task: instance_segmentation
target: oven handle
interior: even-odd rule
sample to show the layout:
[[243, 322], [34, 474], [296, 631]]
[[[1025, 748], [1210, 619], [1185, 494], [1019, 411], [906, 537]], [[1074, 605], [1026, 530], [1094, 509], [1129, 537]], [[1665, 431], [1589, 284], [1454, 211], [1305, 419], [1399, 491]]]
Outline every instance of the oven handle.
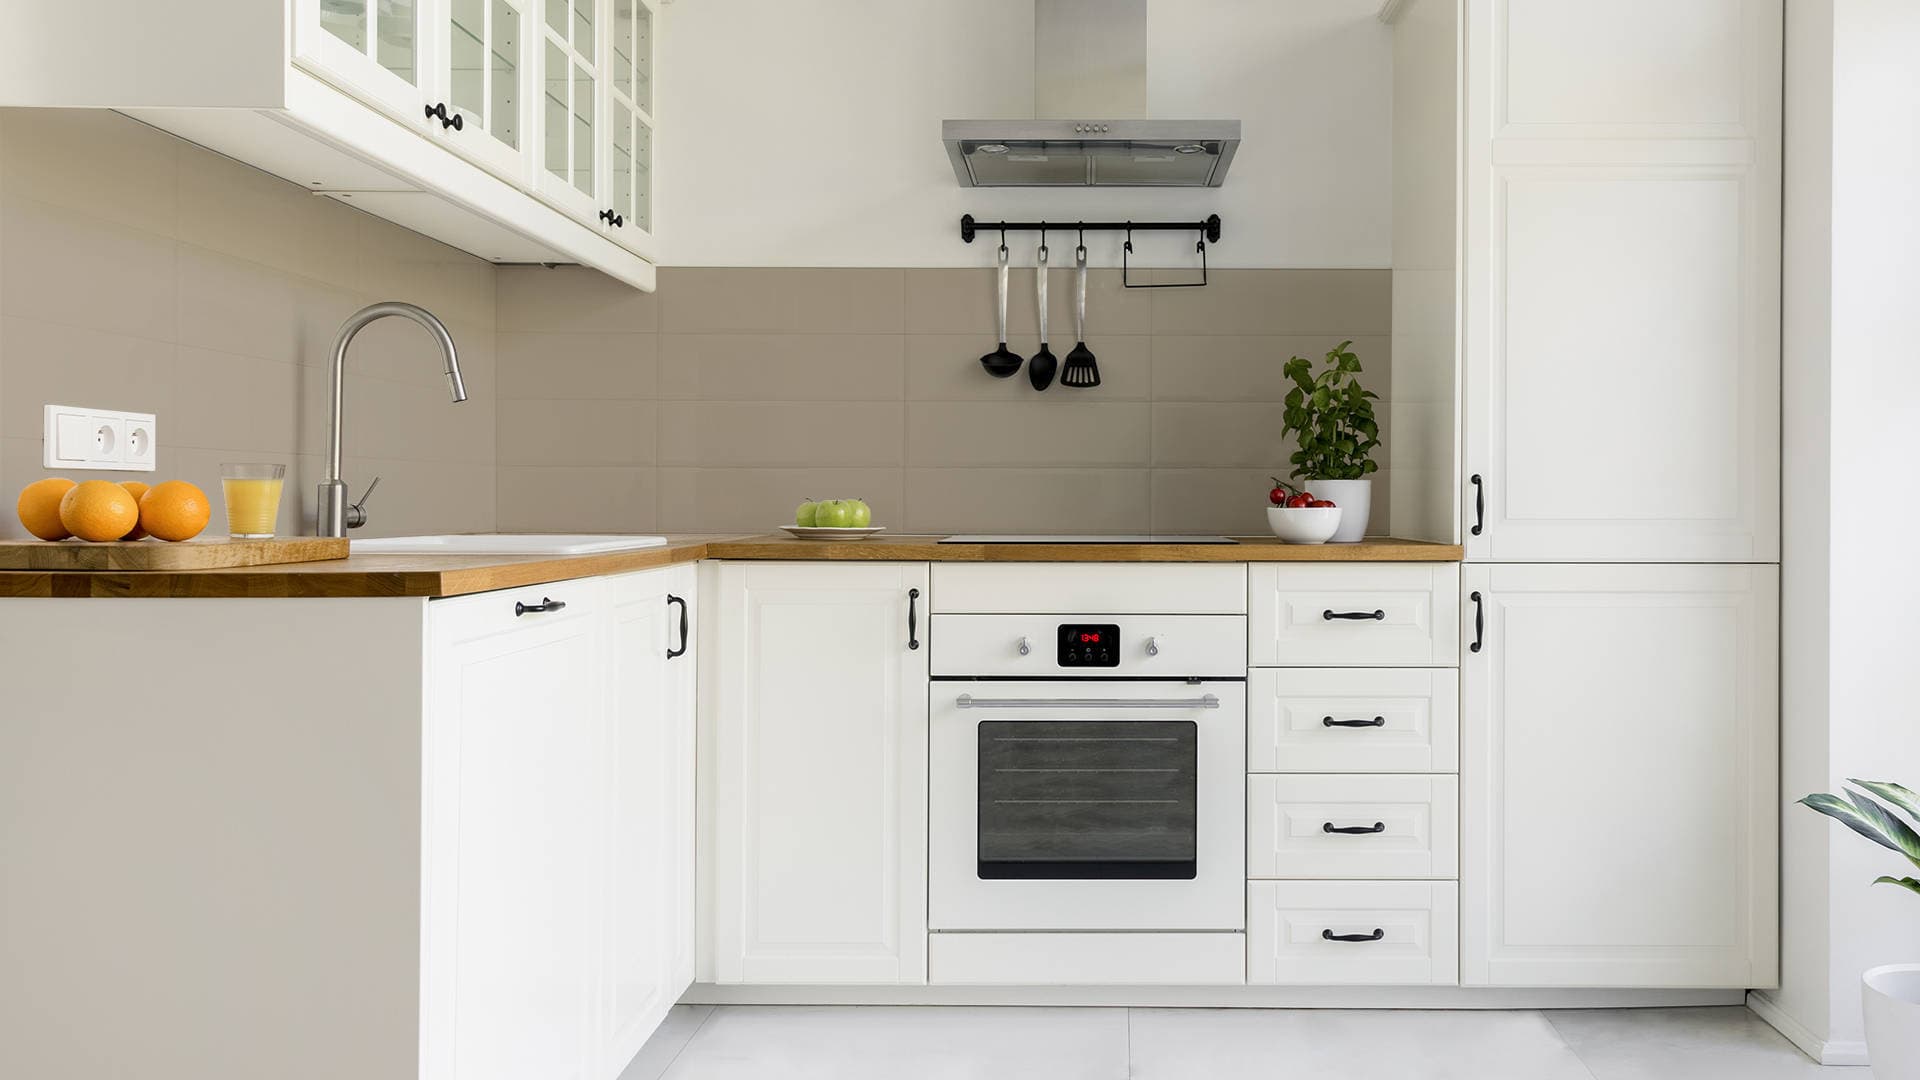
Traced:
[[955, 700], [955, 706], [960, 709], [999, 708], [1063, 708], [1218, 709], [1221, 703], [1217, 695], [1209, 694], [1196, 698], [1174, 699], [1085, 698], [976, 698], [969, 694], [961, 694]]

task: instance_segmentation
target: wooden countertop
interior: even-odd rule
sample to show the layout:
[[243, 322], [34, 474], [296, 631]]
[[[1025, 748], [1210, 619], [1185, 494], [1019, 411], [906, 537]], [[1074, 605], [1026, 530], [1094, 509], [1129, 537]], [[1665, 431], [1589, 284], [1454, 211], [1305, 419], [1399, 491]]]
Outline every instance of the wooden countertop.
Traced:
[[1352, 544], [1286, 545], [1271, 537], [1244, 537], [1235, 545], [1123, 544], [938, 544], [939, 536], [894, 536], [847, 542], [803, 541], [780, 535], [670, 535], [664, 547], [586, 556], [520, 555], [357, 555], [331, 561], [192, 571], [0, 571], [0, 597], [201, 597], [422, 597], [453, 596], [586, 577], [623, 573], [703, 559], [752, 560], [1026, 562], [1361, 562], [1461, 561], [1461, 546], [1383, 538]]

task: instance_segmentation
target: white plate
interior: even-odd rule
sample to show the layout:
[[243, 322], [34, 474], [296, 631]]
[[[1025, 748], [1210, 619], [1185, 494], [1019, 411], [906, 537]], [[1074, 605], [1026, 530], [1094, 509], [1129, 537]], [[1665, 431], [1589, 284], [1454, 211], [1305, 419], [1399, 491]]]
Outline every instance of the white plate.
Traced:
[[884, 527], [807, 527], [795, 525], [782, 525], [781, 529], [797, 538], [813, 540], [852, 540], [863, 539], [884, 531]]

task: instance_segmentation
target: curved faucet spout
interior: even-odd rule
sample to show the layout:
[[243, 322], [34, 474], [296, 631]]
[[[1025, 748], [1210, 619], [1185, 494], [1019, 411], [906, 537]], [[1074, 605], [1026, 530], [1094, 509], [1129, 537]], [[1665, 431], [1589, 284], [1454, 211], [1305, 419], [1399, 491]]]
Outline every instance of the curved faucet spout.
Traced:
[[351, 343], [360, 331], [373, 322], [389, 316], [405, 317], [421, 325], [432, 335], [442, 354], [453, 402], [458, 403], [467, 399], [453, 340], [445, 325], [431, 313], [417, 305], [396, 301], [386, 301], [369, 305], [350, 316], [340, 329], [332, 350], [330, 368], [330, 412], [329, 445], [325, 476], [319, 488], [316, 534], [322, 536], [344, 536], [348, 528], [358, 527], [365, 522], [364, 510], [347, 506], [348, 489], [341, 475], [342, 443], [342, 386], [346, 354]]

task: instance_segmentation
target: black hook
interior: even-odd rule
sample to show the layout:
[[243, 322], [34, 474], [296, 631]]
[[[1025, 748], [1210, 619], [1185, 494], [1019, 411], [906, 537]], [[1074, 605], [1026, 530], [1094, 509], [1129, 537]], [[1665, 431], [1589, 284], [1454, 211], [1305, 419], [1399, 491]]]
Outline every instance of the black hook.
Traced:
[[1082, 249], [1085, 247], [1084, 242], [1084, 221], [1077, 223], [1077, 246]]

